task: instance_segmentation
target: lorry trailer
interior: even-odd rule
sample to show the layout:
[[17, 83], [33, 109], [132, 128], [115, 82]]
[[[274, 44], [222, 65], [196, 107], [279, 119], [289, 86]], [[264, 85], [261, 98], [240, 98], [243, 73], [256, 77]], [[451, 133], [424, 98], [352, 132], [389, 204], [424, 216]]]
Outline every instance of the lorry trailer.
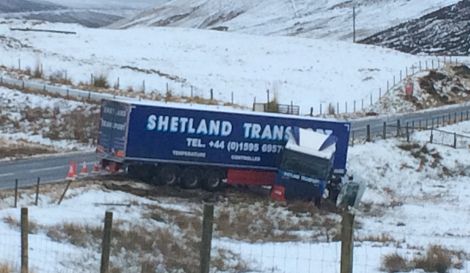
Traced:
[[[321, 172], [323, 178], [345, 175], [350, 127], [350, 123], [331, 120], [327, 120], [273, 113], [251, 112], [226, 108], [220, 109], [214, 106], [201, 106], [195, 105], [162, 103], [150, 101], [124, 100], [117, 99], [113, 100], [104, 99], [101, 105], [101, 114], [97, 152], [103, 165], [115, 170], [124, 169], [131, 175], [150, 183], [159, 184], [179, 184], [185, 188], [196, 188], [201, 186], [210, 191], [217, 190], [223, 183], [249, 185], [274, 185], [277, 178], [280, 165], [290, 137], [294, 136], [298, 129], [306, 129], [329, 136], [335, 136], [334, 148], [328, 169]], [[295, 147], [295, 152], [302, 152], [302, 147]]]

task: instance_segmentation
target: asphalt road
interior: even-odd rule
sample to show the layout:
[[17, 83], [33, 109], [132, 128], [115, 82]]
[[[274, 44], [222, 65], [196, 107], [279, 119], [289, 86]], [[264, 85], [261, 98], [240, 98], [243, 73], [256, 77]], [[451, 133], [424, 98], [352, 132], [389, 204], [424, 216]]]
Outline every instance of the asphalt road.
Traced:
[[411, 128], [435, 128], [447, 124], [451, 124], [470, 119], [470, 106], [469, 102], [464, 104], [452, 105], [442, 107], [423, 110], [410, 113], [385, 115], [383, 116], [374, 116], [366, 118], [350, 120], [351, 124], [351, 137], [358, 139], [366, 139], [366, 129], [369, 124], [370, 130], [370, 134], [372, 139], [383, 136], [384, 121], [387, 125], [387, 129], [386, 133], [389, 137], [396, 135], [396, 128], [399, 120], [402, 135], [407, 125], [412, 130]]
[[78, 163], [78, 172], [85, 161], [90, 172], [94, 164], [97, 160], [95, 153], [73, 153], [69, 154], [56, 155], [9, 161], [0, 161], [0, 189], [10, 189], [15, 187], [15, 181], [17, 178], [19, 187], [23, 187], [35, 185], [39, 176], [42, 183], [50, 182], [63, 181], [65, 178], [69, 169], [69, 162], [74, 161]]

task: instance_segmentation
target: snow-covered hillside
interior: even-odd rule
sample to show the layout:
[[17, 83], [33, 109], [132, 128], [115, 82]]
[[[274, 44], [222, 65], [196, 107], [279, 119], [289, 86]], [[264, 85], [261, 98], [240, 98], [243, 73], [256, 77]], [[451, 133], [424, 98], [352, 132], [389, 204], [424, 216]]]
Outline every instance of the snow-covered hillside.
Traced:
[[49, 1], [43, 0], [2, 0], [0, 3], [0, 17], [7, 18], [18, 18], [31, 20], [31, 19], [51, 22], [74, 23], [80, 24], [89, 27], [99, 27], [106, 26], [120, 19], [133, 16], [142, 10], [161, 3], [166, 0], [137, 0], [133, 1], [111, 0], [90, 1], [88, 0], [79, 1], [75, 0], [53, 0]]
[[416, 54], [454, 55], [467, 56], [470, 54], [470, 1], [461, 1], [456, 4], [443, 8], [419, 18], [396, 26], [367, 38], [358, 42], [369, 44], [373, 44], [395, 49], [405, 52]]
[[55, 10], [59, 9], [64, 8], [59, 2], [57, 5], [45, 1], [23, 0], [2, 0], [0, 3], [0, 15], [3, 13], [9, 13], [26, 12], [46, 10]]
[[[427, 143], [430, 135], [428, 131], [413, 134], [410, 143], [394, 139], [350, 147], [348, 165], [356, 180], [366, 182], [367, 189], [356, 217], [354, 260], [354, 272], [387, 272], [382, 268], [382, 260], [385, 255], [398, 254], [408, 259], [421, 256], [430, 244], [437, 245], [454, 251], [453, 263], [460, 266], [447, 272], [464, 273], [470, 270], [470, 191], [468, 146], [458, 149]], [[43, 188], [38, 207], [31, 206], [34, 201], [34, 190], [21, 192], [20, 206], [29, 206], [32, 231], [30, 237], [30, 258], [32, 270], [38, 273], [56, 271], [64, 272], [96, 271], [99, 265], [102, 219], [106, 210], [114, 211], [112, 266], [125, 272], [140, 272], [140, 265], [144, 261], [161, 269], [153, 272], [172, 272], [178, 268], [197, 264], [198, 253], [192, 244], [199, 239], [203, 193], [191, 191], [175, 191], [119, 180], [105, 184], [89, 182], [72, 189], [60, 206], [56, 204], [63, 187], [59, 185]], [[241, 190], [232, 189], [216, 198], [213, 247], [213, 260], [219, 260], [212, 265], [220, 272], [241, 272], [316, 273], [339, 272], [340, 243], [334, 240], [338, 233], [339, 216], [325, 211], [319, 212], [308, 205], [268, 202], [267, 197]], [[5, 192], [0, 203], [0, 241], [0, 263], [17, 265], [19, 261], [19, 209], [9, 208], [13, 201], [12, 192]], [[470, 137], [470, 121], [443, 128]], [[110, 190], [116, 188], [129, 191], [134, 194]], [[175, 252], [185, 258], [175, 261]], [[138, 233], [125, 233], [134, 230]], [[221, 254], [222, 249], [229, 252]]]
[[[18, 22], [0, 25], [0, 30], [5, 36], [0, 38], [0, 64], [15, 68], [20, 64], [23, 68], [29, 67], [33, 70], [37, 65], [42, 65], [46, 77], [52, 74], [65, 71], [73, 83], [90, 82], [90, 75], [104, 75], [112, 86], [119, 82], [121, 89], [142, 90], [145, 83], [145, 91], [165, 94], [168, 88], [174, 95], [199, 96], [208, 98], [213, 88], [214, 99], [230, 102], [233, 96], [234, 103], [251, 108], [253, 102], [267, 102], [266, 90], [270, 89], [270, 99], [277, 95], [278, 103], [300, 105], [302, 113], [308, 113], [312, 106], [317, 113], [321, 102], [325, 110], [328, 103], [349, 103], [351, 109], [354, 99], [357, 103], [373, 94], [374, 100], [378, 99], [379, 88], [385, 93], [387, 82], [409, 67], [429, 59], [423, 56], [415, 56], [377, 47], [356, 44], [290, 37], [268, 37], [200, 30], [173, 28], [139, 28], [123, 30], [89, 29], [76, 26], [57, 24], [41, 24], [32, 26]], [[74, 30], [76, 35], [10, 31], [10, 26]]]
[[[28, 155], [35, 151], [52, 152], [65, 152], [75, 150], [91, 150], [90, 143], [90, 139], [96, 137], [96, 128], [98, 120], [97, 116], [98, 112], [97, 107], [89, 104], [33, 94], [26, 94], [19, 91], [0, 87], [0, 140], [1, 146], [8, 146], [11, 148], [9, 152], [5, 151], [0, 152], [0, 158]], [[20, 146], [14, 149], [15, 142]], [[28, 145], [32, 147], [28, 152]]]
[[211, 0], [173, 0], [162, 5], [158, 5], [135, 16], [116, 23], [112, 27], [121, 28], [127, 28], [137, 26], [169, 26], [199, 28], [211, 28], [225, 26], [231, 31], [262, 35], [284, 35], [317, 38], [326, 38], [352, 41], [352, 6], [354, 2], [357, 7], [357, 15], [356, 26], [358, 38], [365, 38], [377, 32], [457, 2], [457, 0], [428, 0], [424, 2], [419, 0], [401, 0], [385, 1], [357, 0], [353, 1], [335, 0], [310, 1], [306, 0], [263, 0], [257, 1], [245, 0], [233, 1]]

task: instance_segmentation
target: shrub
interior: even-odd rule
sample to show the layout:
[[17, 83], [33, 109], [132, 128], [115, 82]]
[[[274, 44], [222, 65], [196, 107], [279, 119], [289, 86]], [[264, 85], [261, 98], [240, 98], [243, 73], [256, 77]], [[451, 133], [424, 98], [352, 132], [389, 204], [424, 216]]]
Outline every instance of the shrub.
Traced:
[[413, 260], [415, 267], [422, 269], [426, 272], [430, 272], [445, 273], [448, 269], [452, 267], [453, 263], [452, 262], [453, 253], [449, 250], [441, 246], [437, 245], [431, 245], [428, 249], [425, 256], [421, 257], [414, 258]]
[[34, 79], [35, 78], [42, 78], [43, 76], [43, 71], [42, 64], [39, 63], [39, 61], [36, 65], [32, 75]]
[[93, 83], [91, 84], [95, 87], [100, 88], [109, 88], [109, 84], [106, 75], [102, 74], [99, 74], [99, 75], [93, 78]]
[[57, 83], [66, 85], [70, 85], [72, 84], [71, 80], [67, 78], [67, 76], [65, 72], [57, 71], [53, 73], [49, 76], [49, 81], [54, 82], [52, 83]]
[[279, 112], [279, 106], [278, 101], [277, 94], [275, 91], [273, 97], [269, 102], [267, 102], [265, 111], [268, 112], [272, 112], [274, 113]]
[[382, 259], [382, 270], [383, 270], [390, 273], [399, 272], [406, 272], [410, 271], [409, 264], [408, 266], [409, 262], [405, 258], [401, 256], [397, 253], [393, 253], [385, 256]]
[[327, 112], [329, 115], [335, 115], [336, 113], [335, 106], [334, 108], [333, 104], [329, 103], [328, 105]]

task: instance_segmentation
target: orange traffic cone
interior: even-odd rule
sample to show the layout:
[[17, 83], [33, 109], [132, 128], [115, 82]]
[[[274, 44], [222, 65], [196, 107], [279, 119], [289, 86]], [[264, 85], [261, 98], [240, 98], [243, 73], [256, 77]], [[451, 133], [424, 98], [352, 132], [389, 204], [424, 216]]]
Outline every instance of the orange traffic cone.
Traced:
[[88, 174], [88, 167], [85, 161], [84, 160], [80, 173], [81, 176], [87, 176]]
[[100, 165], [98, 162], [95, 162], [93, 166], [92, 174], [93, 173], [95, 174], [100, 173], [101, 170]]
[[73, 162], [70, 162], [69, 166], [69, 170], [66, 177], [66, 180], [74, 180], [76, 177], [77, 166], [75, 162], [71, 161]]

